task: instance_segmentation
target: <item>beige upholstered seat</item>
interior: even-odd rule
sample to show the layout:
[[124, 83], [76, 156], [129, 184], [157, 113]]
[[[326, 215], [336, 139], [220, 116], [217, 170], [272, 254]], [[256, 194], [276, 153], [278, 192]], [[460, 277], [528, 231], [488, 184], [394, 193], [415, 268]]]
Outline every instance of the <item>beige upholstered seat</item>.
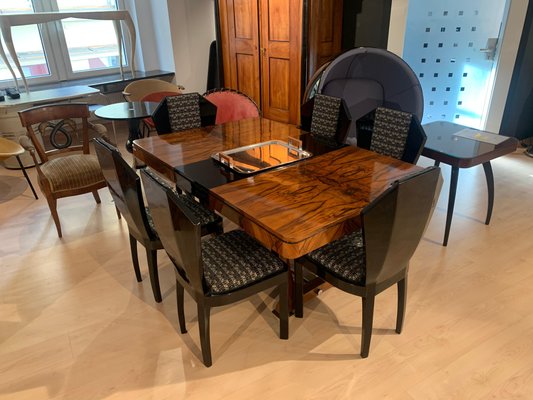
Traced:
[[[88, 118], [90, 114], [88, 105], [72, 103], [40, 106], [20, 111], [19, 116], [22, 124], [27, 130], [28, 137], [24, 137], [21, 143], [31, 153], [37, 168], [39, 185], [47, 200], [59, 237], [63, 237], [56, 205], [58, 198], [88, 193], [92, 193], [97, 203], [101, 203], [97, 190], [107, 186], [96, 156], [89, 154], [89, 127]], [[101, 126], [96, 127], [92, 126], [101, 135], [105, 129]], [[35, 152], [39, 155], [43, 165], [39, 165]], [[40, 133], [43, 143], [37, 139], [37, 133]]]

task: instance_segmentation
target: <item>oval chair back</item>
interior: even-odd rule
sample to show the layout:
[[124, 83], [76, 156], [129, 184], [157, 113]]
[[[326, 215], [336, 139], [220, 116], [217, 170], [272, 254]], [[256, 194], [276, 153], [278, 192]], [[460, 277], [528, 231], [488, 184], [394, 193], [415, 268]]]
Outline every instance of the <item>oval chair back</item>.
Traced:
[[181, 86], [165, 81], [158, 79], [154, 79], [151, 78], [147, 79], [143, 79], [132, 82], [125, 87], [122, 93], [126, 101], [132, 102], [135, 101], [141, 101], [142, 98], [148, 94], [156, 92], [166, 91], [176, 93], [181, 93], [183, 89]]
[[217, 106], [216, 124], [222, 124], [227, 122], [236, 121], [249, 118], [257, 118], [261, 115], [255, 102], [245, 94], [235, 90], [229, 89], [215, 89], [204, 93], [204, 97]]

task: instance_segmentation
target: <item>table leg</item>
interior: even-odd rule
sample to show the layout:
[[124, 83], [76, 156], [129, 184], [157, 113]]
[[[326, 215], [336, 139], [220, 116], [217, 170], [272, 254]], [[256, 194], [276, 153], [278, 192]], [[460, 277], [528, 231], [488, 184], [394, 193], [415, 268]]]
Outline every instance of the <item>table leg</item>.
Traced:
[[140, 130], [140, 120], [136, 119], [129, 119], [128, 122], [129, 135], [126, 144], [126, 148], [128, 152], [132, 153], [133, 145], [133, 141], [137, 139], [142, 138], [143, 136]]
[[488, 205], [486, 219], [485, 223], [487, 226], [490, 222], [493, 208], [494, 200], [494, 181], [493, 174], [491, 166], [490, 161], [488, 161], [482, 164], [484, 169], [487, 183], [488, 195]]
[[457, 186], [459, 171], [459, 167], [452, 166], [452, 171], [451, 176], [449, 196], [447, 214], [444, 237], [443, 246], [447, 246], [453, 213], [454, 206], [456, 194]]

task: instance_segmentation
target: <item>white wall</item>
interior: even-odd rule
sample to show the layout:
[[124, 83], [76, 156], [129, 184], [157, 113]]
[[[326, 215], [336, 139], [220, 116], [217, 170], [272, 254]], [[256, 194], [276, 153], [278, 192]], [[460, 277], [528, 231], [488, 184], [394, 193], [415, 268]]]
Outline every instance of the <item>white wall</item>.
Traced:
[[137, 28], [138, 40], [138, 53], [136, 59], [138, 69], [146, 70], [157, 69], [175, 71], [175, 82], [184, 86], [187, 92], [204, 92], [206, 88], [209, 52], [209, 45], [215, 38], [214, 0], [125, 0], [126, 7], [130, 12]]
[[215, 38], [214, 0], [170, 0], [168, 4], [168, 12], [170, 19], [170, 29], [173, 51], [174, 63], [176, 70], [176, 82], [185, 86], [187, 92], [193, 91], [203, 93], [206, 89], [209, 52], [209, 45]]

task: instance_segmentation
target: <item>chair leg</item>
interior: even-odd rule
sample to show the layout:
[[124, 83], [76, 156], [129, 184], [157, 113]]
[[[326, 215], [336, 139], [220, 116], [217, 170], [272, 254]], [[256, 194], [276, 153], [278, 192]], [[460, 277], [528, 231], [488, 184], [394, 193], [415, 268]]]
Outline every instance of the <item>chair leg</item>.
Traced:
[[180, 329], [181, 334], [187, 333], [186, 326], [184, 311], [184, 288], [176, 279], [176, 283], [177, 305], [177, 310]]
[[38, 199], [38, 197], [35, 190], [33, 185], [31, 181], [19, 156], [17, 154], [16, 158], [19, 165], [25, 178], [26, 179], [35, 198], [36, 199]]
[[294, 264], [295, 281], [294, 302], [295, 313], [295, 317], [299, 318], [303, 318], [303, 267], [300, 263], [296, 262]]
[[94, 198], [97, 204], [100, 204], [101, 203], [101, 199], [100, 198], [97, 190], [96, 190], [92, 192]]
[[137, 281], [137, 282], [141, 282], [142, 280], [138, 259], [137, 245], [137, 241], [130, 233], [129, 237], [130, 241], [130, 248], [133, 265], [134, 270]]
[[200, 339], [202, 354], [203, 361], [206, 367], [210, 367], [212, 365], [212, 361], [210, 341], [210, 307], [202, 303], [197, 303]]
[[159, 303], [162, 299], [160, 288], [158, 272], [157, 259], [157, 250], [147, 250], [148, 266], [151, 284], [154, 296], [155, 301]]
[[373, 318], [375, 295], [373, 293], [367, 296], [362, 298], [363, 310], [362, 327], [361, 350], [361, 357], [364, 358], [368, 357], [371, 339], [372, 332]]
[[398, 293], [397, 317], [396, 328], [396, 333], [400, 334], [402, 330], [405, 312], [406, 304], [407, 279], [407, 278], [406, 277], [397, 283]]
[[59, 239], [60, 238], [62, 238], [62, 232], [59, 217], [57, 211], [57, 200], [53, 197], [49, 195], [48, 197], [47, 195], [47, 201], [55, 224]]
[[288, 318], [289, 320], [288, 301], [288, 281], [283, 282], [285, 283], [279, 285], [279, 308], [280, 330], [280, 339], [288, 339], [289, 333]]

